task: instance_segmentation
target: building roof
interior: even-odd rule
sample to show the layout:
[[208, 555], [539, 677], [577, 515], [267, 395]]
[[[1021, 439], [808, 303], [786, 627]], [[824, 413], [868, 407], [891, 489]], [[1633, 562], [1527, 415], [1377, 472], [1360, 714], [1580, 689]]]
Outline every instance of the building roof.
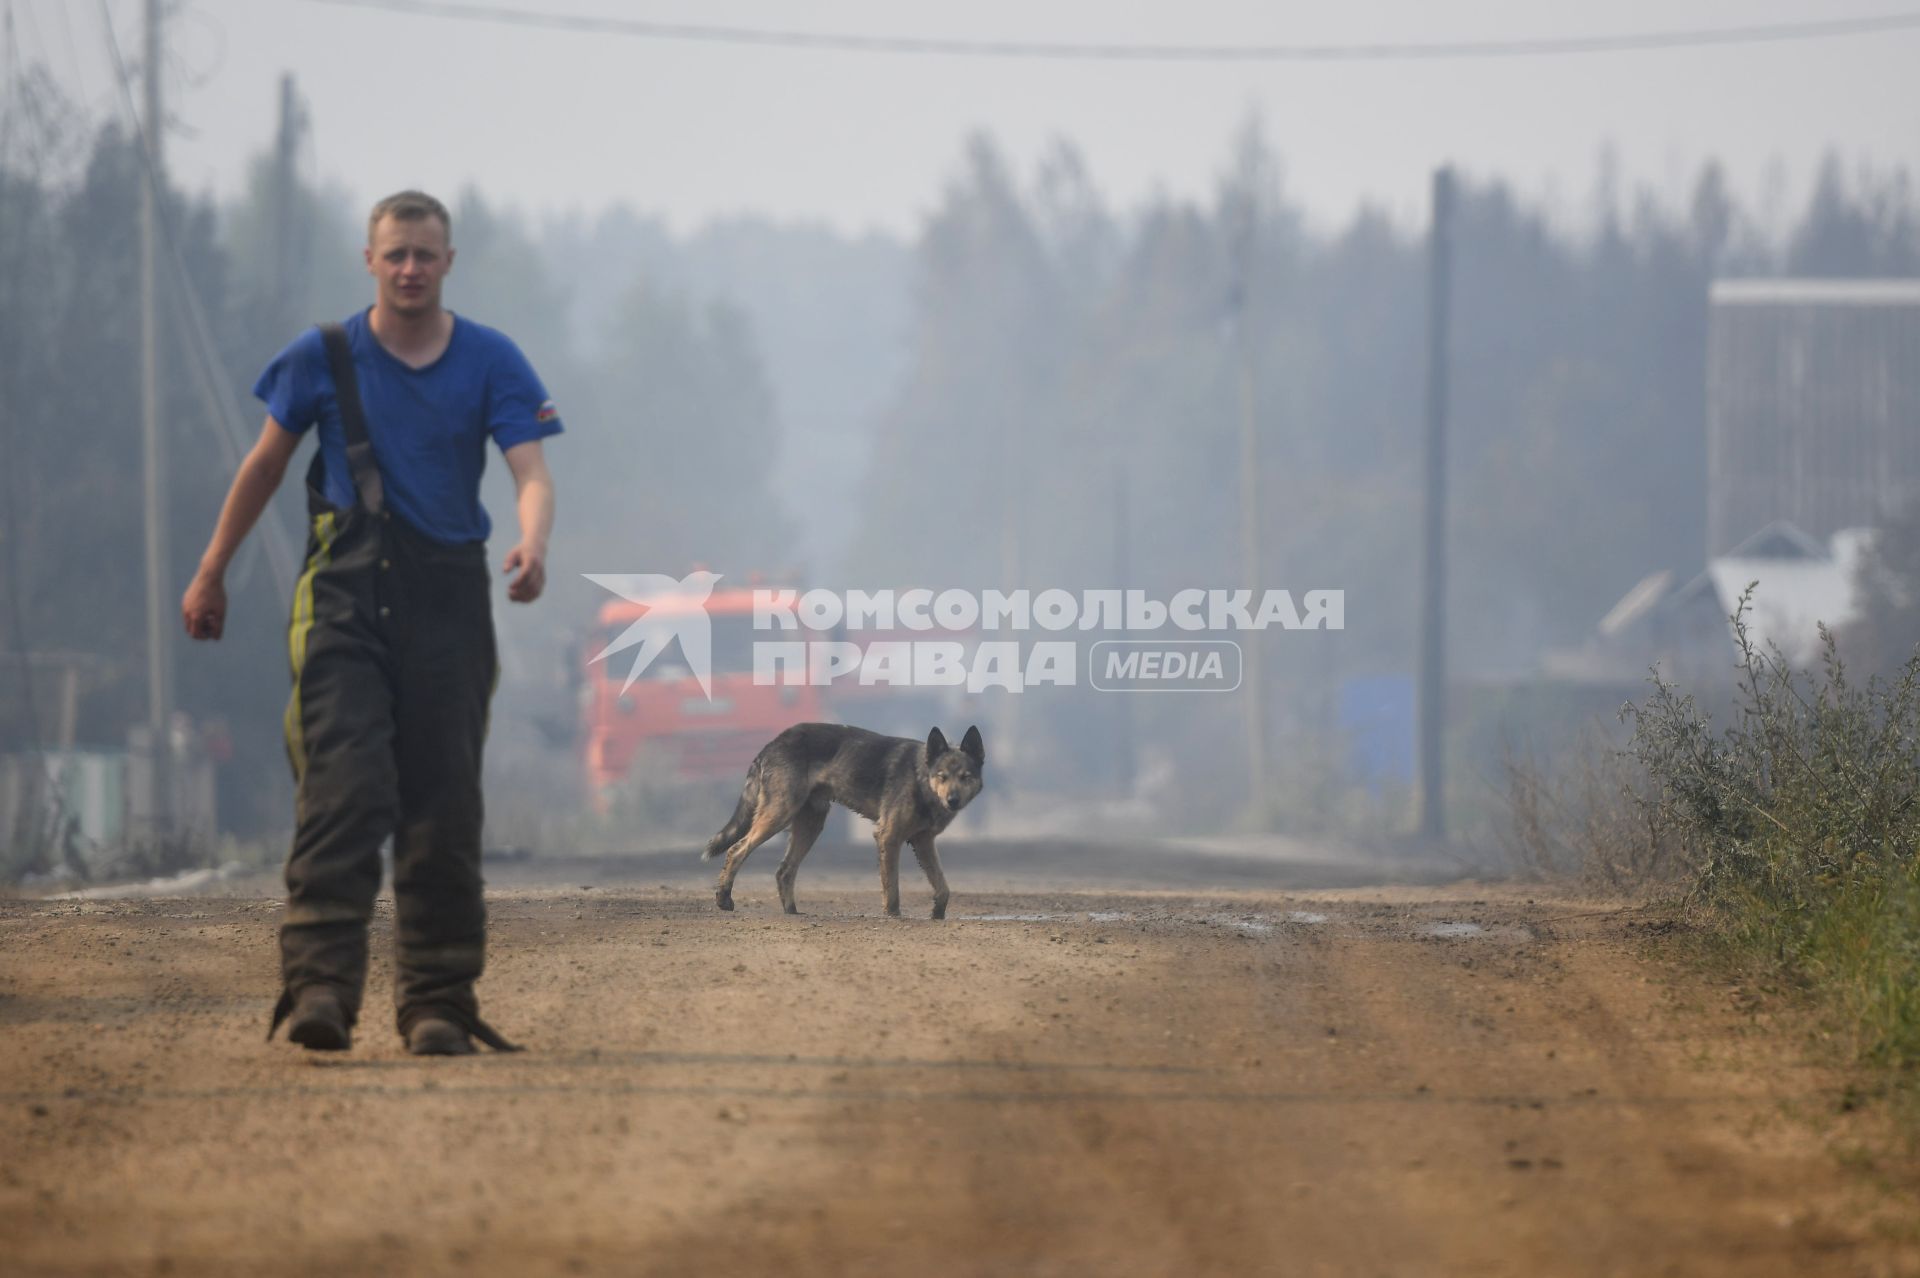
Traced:
[[1857, 613], [1853, 598], [1853, 559], [1832, 558], [1808, 561], [1756, 560], [1727, 556], [1712, 560], [1707, 569], [1722, 616], [1732, 614], [1748, 584], [1756, 582], [1745, 619], [1749, 640], [1761, 651], [1777, 646], [1785, 658], [1796, 665], [1805, 665], [1819, 655], [1819, 624], [1835, 629], [1851, 621]]
[[[1860, 558], [1871, 536], [1868, 529], [1847, 529], [1835, 534], [1829, 547], [1788, 522], [1776, 521], [1743, 540], [1733, 553], [1713, 558], [1699, 574], [1681, 584], [1666, 570], [1642, 577], [1601, 619], [1592, 638], [1582, 648], [1548, 653], [1544, 662], [1549, 673], [1575, 679], [1619, 678], [1643, 673], [1650, 657], [1661, 661], [1699, 647], [1705, 635], [1719, 633], [1732, 637], [1729, 618], [1750, 582], [1755, 584], [1745, 620], [1750, 640], [1763, 652], [1772, 644], [1795, 666], [1815, 661], [1820, 650], [1819, 625], [1841, 628], [1858, 615], [1853, 589]], [[1719, 669], [1725, 656], [1714, 655], [1711, 664]]]
[[1650, 614], [1667, 594], [1674, 575], [1670, 570], [1659, 570], [1644, 577], [1617, 602], [1599, 622], [1598, 629], [1601, 636], [1610, 638], [1625, 632]]
[[1776, 560], [1783, 559], [1822, 559], [1830, 557], [1829, 547], [1787, 519], [1776, 519], [1742, 540], [1726, 552], [1726, 557], [1733, 558]]

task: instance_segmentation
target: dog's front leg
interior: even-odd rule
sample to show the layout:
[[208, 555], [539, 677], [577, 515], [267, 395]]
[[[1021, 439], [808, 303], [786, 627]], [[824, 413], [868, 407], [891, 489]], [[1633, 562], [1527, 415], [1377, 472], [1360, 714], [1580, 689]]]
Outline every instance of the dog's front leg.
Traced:
[[931, 918], [935, 920], [944, 920], [950, 893], [938, 856], [933, 836], [925, 835], [913, 841], [913, 846], [917, 860], [928, 879], [934, 894]]
[[898, 879], [899, 856], [903, 840], [890, 828], [876, 827], [875, 838], [878, 851], [879, 872], [887, 916], [896, 918], [900, 916]]
[[803, 808], [790, 827], [788, 850], [776, 873], [776, 881], [784, 913], [798, 914], [794, 893], [794, 884], [799, 866], [824, 828], [829, 813], [825, 806]]

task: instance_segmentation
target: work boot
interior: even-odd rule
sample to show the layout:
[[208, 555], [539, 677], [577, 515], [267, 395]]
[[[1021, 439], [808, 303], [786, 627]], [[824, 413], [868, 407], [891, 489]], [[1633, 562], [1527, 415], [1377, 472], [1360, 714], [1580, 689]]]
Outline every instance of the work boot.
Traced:
[[472, 1054], [475, 1050], [468, 1032], [453, 1021], [437, 1017], [425, 1017], [414, 1023], [407, 1035], [406, 1043], [409, 1054], [428, 1056], [444, 1056]]
[[351, 1046], [350, 1023], [339, 995], [332, 989], [323, 985], [309, 985], [301, 990], [295, 1000], [289, 1016], [288, 1039], [309, 1050], [324, 1051], [345, 1051]]

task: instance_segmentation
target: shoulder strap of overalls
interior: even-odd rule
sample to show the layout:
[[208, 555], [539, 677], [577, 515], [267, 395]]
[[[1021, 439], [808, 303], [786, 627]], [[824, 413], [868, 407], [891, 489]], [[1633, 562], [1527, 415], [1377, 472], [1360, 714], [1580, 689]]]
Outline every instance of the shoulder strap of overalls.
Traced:
[[323, 339], [340, 409], [345, 438], [347, 462], [361, 505], [372, 514], [382, 513], [384, 500], [382, 480], [373, 452], [354, 368], [348, 336], [342, 324], [330, 322], [319, 325]]

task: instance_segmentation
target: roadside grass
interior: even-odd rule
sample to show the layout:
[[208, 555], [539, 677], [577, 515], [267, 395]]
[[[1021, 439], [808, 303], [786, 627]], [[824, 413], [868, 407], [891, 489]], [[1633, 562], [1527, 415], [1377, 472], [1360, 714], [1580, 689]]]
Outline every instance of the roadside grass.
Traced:
[[1871, 1070], [1878, 1086], [1904, 1112], [1910, 1132], [1920, 1128], [1920, 966], [1920, 694], [1920, 651], [1890, 680], [1852, 681], [1825, 626], [1817, 668], [1796, 670], [1776, 648], [1755, 645], [1747, 624], [1751, 586], [1731, 617], [1740, 659], [1731, 721], [1718, 730], [1694, 699], [1656, 676], [1650, 696], [1622, 711], [1633, 730], [1627, 753], [1649, 784], [1634, 797], [1654, 827], [1674, 833], [1686, 871], [1678, 904], [1696, 927], [1707, 952], [1769, 987], [1806, 997], [1839, 1048]]
[[1501, 763], [1504, 818], [1496, 833], [1509, 863], [1523, 876], [1549, 880], [1572, 880], [1584, 888], [1651, 903], [1679, 899], [1691, 877], [1688, 846], [1657, 801], [1657, 788], [1643, 766], [1597, 723], [1591, 730], [1552, 755], [1552, 764], [1507, 745]]
[[1529, 760], [1507, 759], [1508, 853], [1522, 872], [1577, 881], [1670, 908], [1696, 960], [1759, 997], [1786, 999], [1806, 1010], [1824, 1045], [1861, 1072], [1840, 1108], [1883, 1100], [1905, 1134], [1909, 1155], [1920, 1149], [1920, 736], [1920, 650], [1892, 678], [1856, 683], [1838, 657], [1833, 635], [1823, 627], [1815, 666], [1797, 669], [1776, 649], [1757, 645], [1747, 625], [1751, 586], [1731, 617], [1739, 658], [1735, 689], [1720, 724], [1694, 697], [1656, 676], [1649, 694], [1620, 712], [1632, 732], [1623, 749], [1599, 733], [1550, 773]]

